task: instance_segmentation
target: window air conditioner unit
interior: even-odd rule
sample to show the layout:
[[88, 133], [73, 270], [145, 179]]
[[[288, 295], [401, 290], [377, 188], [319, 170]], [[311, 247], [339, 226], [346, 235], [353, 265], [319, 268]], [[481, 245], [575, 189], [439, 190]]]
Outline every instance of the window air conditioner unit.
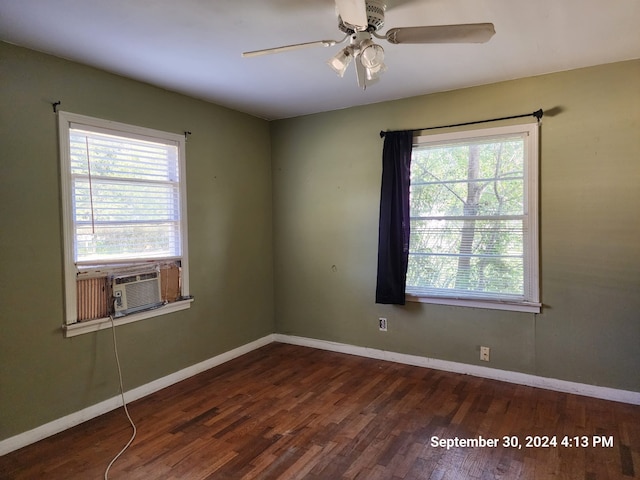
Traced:
[[114, 307], [115, 317], [119, 317], [140, 311], [160, 307], [163, 303], [161, 298], [160, 277], [160, 273], [156, 271], [142, 273], [130, 274], [121, 276], [113, 277], [112, 284], [112, 289], [114, 300]]

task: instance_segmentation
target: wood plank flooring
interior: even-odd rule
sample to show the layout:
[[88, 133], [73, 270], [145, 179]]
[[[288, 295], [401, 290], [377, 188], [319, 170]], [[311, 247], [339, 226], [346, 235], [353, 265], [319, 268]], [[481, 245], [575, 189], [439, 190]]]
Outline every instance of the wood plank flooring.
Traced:
[[[274, 343], [130, 404], [129, 410], [139, 432], [135, 441], [111, 469], [110, 479], [283, 479], [439, 480], [444, 479], [640, 479], [640, 407], [336, 353]], [[132, 430], [121, 408], [71, 429], [0, 458], [0, 479], [101, 479], [111, 459], [129, 439]], [[465, 446], [459, 442], [480, 439], [497, 439], [498, 446]], [[459, 444], [448, 448], [432, 444], [433, 437]], [[522, 448], [505, 446], [504, 436], [519, 442]], [[558, 445], [540, 446], [547, 436]], [[531, 448], [525, 445], [527, 435], [533, 437]], [[563, 438], [571, 440], [572, 446], [560, 445]], [[605, 446], [593, 446], [596, 441], [605, 441]]]

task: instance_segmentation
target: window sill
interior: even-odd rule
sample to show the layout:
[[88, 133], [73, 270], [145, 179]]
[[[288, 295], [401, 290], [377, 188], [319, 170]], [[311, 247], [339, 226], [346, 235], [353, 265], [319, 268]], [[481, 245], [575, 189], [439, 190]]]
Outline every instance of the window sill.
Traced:
[[542, 305], [540, 303], [526, 302], [512, 302], [492, 300], [477, 300], [456, 298], [436, 297], [431, 297], [406, 294], [406, 301], [411, 302], [426, 303], [455, 306], [460, 306], [474, 308], [492, 309], [513, 311], [531, 313], [540, 313]]
[[[193, 297], [164, 305], [158, 308], [153, 309], [131, 314], [123, 317], [114, 318], [113, 324], [117, 326], [142, 320], [190, 308], [190, 304], [194, 301]], [[66, 338], [110, 328], [111, 328], [111, 321], [109, 317], [77, 323], [62, 326]]]

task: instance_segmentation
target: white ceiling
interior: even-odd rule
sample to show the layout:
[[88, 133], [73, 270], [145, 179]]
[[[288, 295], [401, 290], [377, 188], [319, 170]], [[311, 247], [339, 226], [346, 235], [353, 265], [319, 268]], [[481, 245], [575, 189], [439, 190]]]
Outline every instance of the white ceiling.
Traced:
[[353, 65], [341, 79], [324, 62], [342, 47], [314, 48], [253, 58], [242, 58], [240, 52], [302, 42], [339, 38], [334, 0], [0, 0], [0, 40], [66, 58], [268, 119], [277, 119], [447, 90], [640, 57], [640, 0], [389, 0], [383, 33], [392, 27], [483, 22], [493, 22], [497, 33], [487, 44], [425, 45], [392, 45], [382, 40], [388, 69], [378, 83], [363, 91], [357, 85]]

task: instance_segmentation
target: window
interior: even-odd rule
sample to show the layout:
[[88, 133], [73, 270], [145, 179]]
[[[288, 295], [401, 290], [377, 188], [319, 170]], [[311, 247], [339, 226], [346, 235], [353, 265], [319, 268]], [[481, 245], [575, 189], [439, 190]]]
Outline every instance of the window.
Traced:
[[[162, 301], [169, 304], [188, 297], [188, 272], [185, 169], [185, 148], [183, 136], [63, 112], [59, 112], [65, 253], [66, 319], [67, 326], [88, 321], [98, 325], [113, 312], [113, 297], [108, 293], [110, 279], [120, 275], [156, 269], [161, 282]], [[137, 319], [180, 309], [175, 306], [139, 315]], [[84, 303], [99, 303], [98, 308], [92, 310], [83, 308]]]
[[538, 173], [538, 124], [531, 124], [418, 137], [414, 139], [411, 168], [410, 209], [410, 241], [406, 291], [408, 300], [479, 307], [539, 312], [538, 259]]

